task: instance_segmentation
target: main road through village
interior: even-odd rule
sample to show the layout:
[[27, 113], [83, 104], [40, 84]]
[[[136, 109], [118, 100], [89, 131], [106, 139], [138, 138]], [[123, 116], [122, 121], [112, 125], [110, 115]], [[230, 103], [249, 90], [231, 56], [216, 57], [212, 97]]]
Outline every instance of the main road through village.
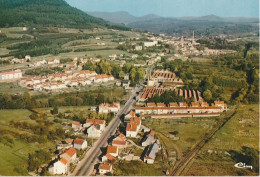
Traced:
[[101, 153], [101, 148], [106, 146], [108, 141], [109, 137], [115, 133], [120, 124], [120, 119], [122, 115], [128, 113], [132, 106], [135, 101], [135, 97], [137, 96], [137, 92], [141, 91], [142, 86], [138, 86], [133, 90], [131, 95], [129, 99], [125, 104], [122, 109], [118, 112], [116, 116], [110, 123], [102, 134], [100, 138], [96, 141], [91, 149], [87, 152], [85, 156], [77, 166], [72, 174], [69, 175], [74, 176], [89, 176], [93, 170], [95, 164], [98, 157], [102, 152]]

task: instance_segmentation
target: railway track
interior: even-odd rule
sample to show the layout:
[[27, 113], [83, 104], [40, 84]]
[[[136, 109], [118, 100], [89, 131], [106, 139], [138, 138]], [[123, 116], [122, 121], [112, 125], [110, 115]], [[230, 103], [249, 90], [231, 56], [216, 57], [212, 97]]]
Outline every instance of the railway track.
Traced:
[[229, 116], [225, 118], [222, 119], [208, 134], [206, 134], [205, 138], [198, 143], [192, 150], [187, 153], [176, 167], [170, 172], [169, 176], [179, 176], [183, 171], [188, 164], [192, 159], [200, 150], [217, 132], [219, 130], [236, 114], [237, 110], [237, 108], [236, 108], [233, 113]]

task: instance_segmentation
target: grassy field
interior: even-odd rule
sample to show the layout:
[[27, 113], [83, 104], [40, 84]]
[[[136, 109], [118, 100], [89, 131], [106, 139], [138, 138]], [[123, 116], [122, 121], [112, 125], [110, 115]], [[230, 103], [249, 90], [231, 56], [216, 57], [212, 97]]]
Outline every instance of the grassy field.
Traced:
[[[237, 151], [241, 151], [242, 146], [250, 147], [255, 149], [259, 149], [259, 105], [240, 105], [237, 113], [209, 142], [204, 148], [202, 148], [201, 152], [191, 163], [189, 168], [185, 171], [183, 175], [189, 175], [187, 176], [198, 175], [202, 175], [200, 176], [209, 175], [258, 175], [248, 170], [235, 168], [234, 164], [239, 162], [233, 161], [231, 157], [226, 153], [232, 150]], [[209, 149], [213, 151], [212, 153], [208, 153]]]
[[22, 93], [28, 91], [28, 89], [26, 89], [16, 85], [17, 84], [11, 83], [1, 83], [0, 81], [0, 93], [6, 94], [4, 93], [13, 94], [19, 93], [17, 94]]
[[[214, 123], [216, 119], [217, 118], [210, 117], [212, 118], [183, 118], [179, 120], [167, 119], [150, 119], [148, 118], [141, 123], [155, 131], [157, 136], [166, 147], [169, 150], [175, 149], [174, 147], [177, 145], [181, 152], [184, 154], [189, 151], [191, 147], [192, 147], [203, 138], [208, 131]], [[175, 131], [179, 132], [178, 133], [177, 137], [179, 137], [179, 140], [173, 140], [171, 133]]]
[[[0, 143], [0, 161], [1, 159], [0, 168], [0, 175], [6, 176], [11, 175], [28, 175], [27, 170], [27, 163], [28, 153], [33, 152], [40, 149], [51, 149], [55, 148], [55, 144], [49, 142], [44, 144], [44, 147], [42, 144], [34, 143], [26, 143], [19, 140], [15, 138], [12, 138], [14, 142], [13, 146], [12, 147], [5, 145], [2, 143]], [[9, 126], [9, 123], [11, 120], [16, 121], [28, 121], [32, 122], [33, 121], [29, 119], [29, 115], [32, 113], [30, 111], [21, 109], [22, 110], [0, 110], [0, 130], [7, 130], [11, 132], [21, 133], [22, 131]], [[9, 136], [11, 135], [6, 135]]]
[[141, 161], [127, 161], [121, 160], [123, 161], [118, 161], [113, 165], [113, 169], [114, 171], [113, 175], [118, 176], [122, 176], [126, 175], [131, 176], [164, 176], [165, 174], [164, 167], [162, 166], [163, 162], [162, 164], [161, 152], [158, 152], [154, 164], [147, 164]]

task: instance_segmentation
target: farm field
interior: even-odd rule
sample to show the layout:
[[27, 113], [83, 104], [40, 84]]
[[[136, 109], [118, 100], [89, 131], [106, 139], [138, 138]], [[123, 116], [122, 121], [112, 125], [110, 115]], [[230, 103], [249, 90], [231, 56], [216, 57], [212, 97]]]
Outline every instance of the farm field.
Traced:
[[199, 155], [192, 161], [187, 169], [184, 174], [189, 176], [194, 174], [203, 176], [206, 175], [212, 175], [216, 174], [221, 175], [234, 175], [232, 176], [241, 175], [258, 175], [250, 170], [234, 168], [234, 164], [238, 163], [237, 161], [233, 160], [231, 155], [233, 151], [240, 152], [243, 146], [246, 146], [257, 150], [259, 147], [259, 109], [258, 105], [254, 105], [240, 105], [238, 109], [237, 114], [220, 130], [201, 150]]
[[[198, 142], [204, 137], [207, 132], [211, 129], [217, 118], [216, 118], [210, 117], [212, 118], [190, 118], [174, 119], [176, 120], [170, 119], [151, 119], [147, 118], [143, 121], [142, 122], [143, 125], [150, 128], [156, 132], [156, 136], [158, 137], [162, 144], [166, 146], [167, 150], [171, 150], [176, 148], [174, 147], [177, 146], [180, 150], [183, 155], [187, 152]], [[179, 140], [173, 140], [174, 136], [174, 132], [178, 132], [177, 133], [176, 137], [179, 137]]]

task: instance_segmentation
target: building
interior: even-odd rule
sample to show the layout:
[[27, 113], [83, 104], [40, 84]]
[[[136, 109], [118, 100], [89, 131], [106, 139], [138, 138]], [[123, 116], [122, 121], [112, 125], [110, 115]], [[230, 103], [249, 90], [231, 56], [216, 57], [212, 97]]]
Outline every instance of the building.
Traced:
[[77, 131], [82, 129], [82, 124], [81, 124], [78, 122], [72, 122], [72, 127], [74, 131]]
[[115, 102], [111, 104], [106, 103], [102, 104], [99, 105], [99, 113], [107, 113], [111, 112], [116, 113], [120, 110], [120, 104], [119, 102]]
[[112, 162], [113, 162], [117, 159], [115, 157], [108, 153], [107, 154], [103, 156], [101, 160], [103, 161], [101, 162], [109, 162], [107, 161]]
[[66, 152], [61, 155], [61, 158], [65, 158], [69, 163], [70, 161], [70, 163], [75, 161], [76, 159], [76, 154], [77, 150], [76, 149], [71, 147], [72, 148], [69, 148]]
[[203, 103], [203, 107], [202, 104], [194, 103], [190, 105], [189, 105], [185, 102], [180, 102], [178, 106], [177, 107], [176, 103], [171, 103], [167, 106], [162, 106], [157, 105], [154, 103], [150, 103], [145, 107], [136, 107], [134, 111], [138, 114], [147, 115], [180, 115], [178, 116], [187, 115], [192, 115], [189, 117], [209, 116], [219, 116], [219, 114], [227, 109], [227, 105], [225, 103], [221, 103], [221, 105], [217, 104], [219, 106], [217, 106], [213, 104], [211, 106], [207, 106], [207, 107], [204, 105], [209, 105], [204, 102]]
[[95, 125], [99, 125], [101, 130], [103, 131], [105, 128], [105, 124], [106, 124], [105, 120], [93, 119], [87, 119], [85, 124], [83, 124], [83, 127], [89, 127], [95, 124]]
[[98, 124], [94, 124], [92, 125], [88, 128], [87, 129], [87, 133], [88, 137], [97, 138], [99, 138], [101, 135], [103, 131], [102, 130], [100, 125]]
[[107, 147], [107, 154], [109, 154], [115, 157], [119, 156], [118, 155], [118, 150], [117, 146], [113, 146], [109, 145]]
[[22, 78], [22, 74], [21, 70], [16, 70], [14, 71], [4, 72], [0, 73], [0, 80], [3, 80], [16, 79]]
[[135, 50], [138, 51], [142, 50], [142, 46], [137, 45], [136, 47], [135, 45]]
[[144, 42], [144, 46], [147, 47], [157, 46], [158, 45], [158, 41], [153, 41], [151, 42]]
[[78, 150], [85, 150], [83, 149], [87, 148], [87, 141], [82, 139], [75, 139], [73, 143], [73, 147]]
[[127, 123], [126, 130], [126, 137], [136, 137], [141, 127], [141, 119], [138, 117], [133, 117], [131, 118], [129, 123]]
[[119, 148], [123, 148], [127, 146], [127, 143], [125, 135], [124, 136], [121, 132], [119, 136], [117, 136], [114, 140], [113, 138], [112, 145], [113, 146], [115, 146]]
[[150, 145], [149, 146], [145, 154], [143, 159], [145, 163], [149, 164], [153, 164], [155, 160], [157, 152], [159, 151], [159, 144], [157, 144], [156, 142]]
[[155, 137], [155, 133], [156, 132], [152, 131], [147, 135], [146, 135], [142, 142], [142, 146], [144, 146], [144, 147], [149, 145], [155, 142], [156, 141]]
[[100, 163], [98, 170], [99, 168], [99, 173], [102, 174], [104, 174], [112, 171], [112, 165], [107, 163], [105, 164], [106, 163], [102, 163], [101, 165]]
[[124, 123], [130, 123], [130, 121], [132, 117], [136, 117], [136, 115], [134, 111], [132, 109], [128, 114], [124, 116]]
[[53, 165], [51, 165], [48, 169], [48, 171], [52, 174], [56, 175], [67, 174], [68, 170], [68, 162], [65, 158], [61, 158], [61, 159], [53, 163]]

